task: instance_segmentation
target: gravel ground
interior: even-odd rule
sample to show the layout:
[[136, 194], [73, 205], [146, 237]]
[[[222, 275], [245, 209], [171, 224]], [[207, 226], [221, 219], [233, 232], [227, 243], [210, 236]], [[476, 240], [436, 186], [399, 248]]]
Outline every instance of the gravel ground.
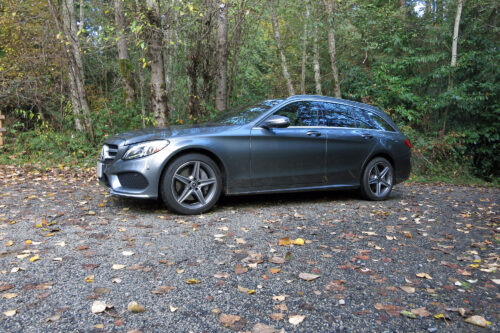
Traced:
[[[101, 331], [184, 332], [247, 331], [348, 332], [462, 332], [500, 330], [499, 249], [499, 217], [500, 189], [494, 188], [409, 184], [398, 185], [388, 201], [382, 202], [363, 201], [353, 192], [327, 192], [233, 197], [223, 198], [212, 213], [191, 217], [172, 215], [157, 202], [111, 197], [95, 180], [93, 170], [54, 169], [43, 173], [7, 166], [0, 167], [0, 332], [78, 332]], [[126, 309], [133, 300], [146, 311], [135, 313]], [[466, 321], [471, 318], [488, 320], [484, 329]]]

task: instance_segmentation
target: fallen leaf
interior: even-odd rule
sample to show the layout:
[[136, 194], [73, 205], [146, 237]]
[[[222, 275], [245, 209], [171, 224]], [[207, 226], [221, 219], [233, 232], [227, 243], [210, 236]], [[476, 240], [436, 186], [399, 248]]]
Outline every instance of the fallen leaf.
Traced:
[[245, 239], [241, 238], [235, 238], [237, 244], [246, 244], [246, 243]]
[[307, 281], [311, 281], [316, 279], [320, 277], [320, 275], [313, 274], [309, 273], [300, 273], [299, 276], [299, 278]]
[[230, 275], [227, 273], [221, 272], [219, 272], [215, 274], [214, 277], [218, 279], [222, 279], [222, 278], [226, 279], [229, 278]]
[[94, 301], [91, 307], [91, 312], [95, 314], [104, 312], [106, 309], [106, 305], [104, 302], [100, 301]]
[[151, 293], [156, 294], [163, 294], [171, 290], [175, 289], [175, 287], [169, 286], [160, 286], [160, 288], [156, 290], [151, 291]]
[[2, 313], [7, 317], [11, 317], [14, 316], [17, 312], [17, 310], [15, 309], [13, 310], [9, 310]]
[[119, 270], [124, 268], [125, 266], [126, 268], [126, 265], [120, 264], [113, 264], [112, 267], [113, 270]]
[[1, 292], [12, 289], [14, 286], [11, 284], [7, 285], [0, 285], [0, 292]]
[[288, 295], [273, 295], [272, 298], [273, 300], [282, 302], [283, 301], [285, 300]]
[[421, 272], [423, 273], [417, 273], [416, 276], [420, 278], [432, 279], [432, 278], [429, 274], [425, 273]]
[[270, 268], [269, 270], [272, 274], [276, 274], [280, 272], [282, 270], [278, 268]]
[[9, 299], [11, 299], [16, 297], [19, 295], [16, 293], [3, 293], [2, 296], [2, 298]]
[[304, 245], [305, 243], [304, 239], [300, 238], [298, 238], [294, 240], [293, 243], [295, 245]]
[[246, 325], [246, 321], [244, 319], [237, 315], [225, 314], [220, 314], [219, 319], [224, 327], [228, 327], [234, 330], [241, 330]]
[[85, 282], [90, 283], [94, 282], [94, 275], [90, 275], [90, 276], [85, 277]]
[[285, 246], [290, 245], [291, 242], [289, 237], [283, 237], [285, 238], [280, 238], [278, 244], [280, 246]]
[[345, 285], [344, 287], [345, 281], [343, 280], [336, 280], [332, 281], [325, 286], [325, 290], [328, 291], [337, 292], [341, 292], [345, 290]]
[[414, 287], [406, 286], [401, 286], [400, 289], [401, 289], [407, 293], [415, 293], [415, 289]]
[[39, 260], [39, 255], [37, 254], [35, 255], [29, 259], [30, 262], [34, 262], [38, 260]]
[[484, 317], [478, 315], [474, 315], [465, 319], [465, 322], [478, 326], [483, 327], [485, 327], [490, 324], [489, 323]]
[[419, 307], [421, 308], [412, 309], [411, 311], [412, 313], [421, 317], [426, 317], [430, 316], [430, 312], [424, 307]]
[[403, 232], [405, 237], [410, 239], [413, 238], [413, 237], [410, 231], [405, 231]]
[[192, 278], [190, 279], [189, 279], [185, 282], [188, 284], [198, 284], [202, 282], [196, 279]]
[[269, 262], [276, 264], [282, 264], [286, 262], [285, 258], [277, 256], [275, 256], [271, 258], [270, 257]]
[[7, 247], [9, 247], [13, 245], [15, 243], [11, 240], [7, 241], [4, 245]]
[[139, 313], [144, 312], [146, 311], [144, 307], [140, 305], [137, 302], [133, 301], [132, 301], [128, 304], [127, 309], [129, 311], [135, 313]]
[[178, 309], [178, 307], [175, 307], [170, 304], [169, 307], [171, 313], [172, 311], [172, 313], [177, 311]]
[[235, 274], [242, 274], [247, 272], [248, 270], [248, 268], [242, 266], [241, 264], [237, 264], [236, 266], [235, 264]]
[[298, 325], [303, 322], [306, 317], [307, 316], [299, 315], [295, 315], [293, 316], [289, 316], [288, 319], [289, 323], [291, 323], [293, 325]]
[[255, 290], [254, 289], [250, 289], [243, 287], [239, 285], [238, 285], [237, 289], [241, 292], [246, 293], [250, 295], [255, 293]]
[[266, 325], [262, 323], [257, 323], [252, 329], [251, 333], [284, 333], [284, 329], [280, 330], [274, 328], [274, 327]]
[[130, 251], [124, 251], [123, 250], [122, 255], [127, 256], [131, 256], [135, 254], [134, 252]]
[[388, 314], [392, 316], [399, 316], [401, 311], [405, 310], [404, 309], [403, 307], [392, 305], [384, 305], [380, 303], [376, 303], [374, 307], [378, 310], [383, 310]]
[[413, 313], [409, 311], [405, 310], [404, 310], [400, 312], [400, 314], [408, 318], [415, 319], [416, 319], [416, 315]]
[[284, 319], [284, 314], [282, 313], [273, 313], [269, 315], [270, 318], [276, 321], [280, 321]]

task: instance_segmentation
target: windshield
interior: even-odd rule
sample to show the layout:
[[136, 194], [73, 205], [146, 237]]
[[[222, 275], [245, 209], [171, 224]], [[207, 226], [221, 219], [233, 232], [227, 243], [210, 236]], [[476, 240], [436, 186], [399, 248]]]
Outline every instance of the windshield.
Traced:
[[254, 120], [277, 104], [283, 100], [278, 99], [273, 100], [266, 100], [260, 103], [231, 110], [227, 112], [218, 115], [213, 119], [209, 122], [211, 123], [227, 125], [241, 125], [246, 124]]

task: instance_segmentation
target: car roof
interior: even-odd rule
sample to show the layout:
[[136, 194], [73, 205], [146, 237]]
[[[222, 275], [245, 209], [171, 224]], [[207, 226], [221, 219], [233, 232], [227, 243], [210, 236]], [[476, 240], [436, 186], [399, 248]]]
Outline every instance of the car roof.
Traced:
[[284, 101], [301, 100], [309, 100], [326, 101], [338, 103], [348, 105], [354, 106], [374, 111], [378, 113], [384, 113], [380, 109], [376, 107], [371, 105], [350, 100], [343, 99], [326, 96], [316, 95], [292, 95]]

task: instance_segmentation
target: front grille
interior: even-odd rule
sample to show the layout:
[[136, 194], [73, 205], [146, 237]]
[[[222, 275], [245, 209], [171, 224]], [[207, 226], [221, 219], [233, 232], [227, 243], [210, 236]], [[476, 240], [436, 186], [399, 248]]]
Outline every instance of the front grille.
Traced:
[[114, 160], [116, 156], [118, 151], [118, 147], [117, 145], [109, 144], [105, 144], [102, 149], [101, 152], [100, 160], [103, 162], [107, 162], [112, 161]]

